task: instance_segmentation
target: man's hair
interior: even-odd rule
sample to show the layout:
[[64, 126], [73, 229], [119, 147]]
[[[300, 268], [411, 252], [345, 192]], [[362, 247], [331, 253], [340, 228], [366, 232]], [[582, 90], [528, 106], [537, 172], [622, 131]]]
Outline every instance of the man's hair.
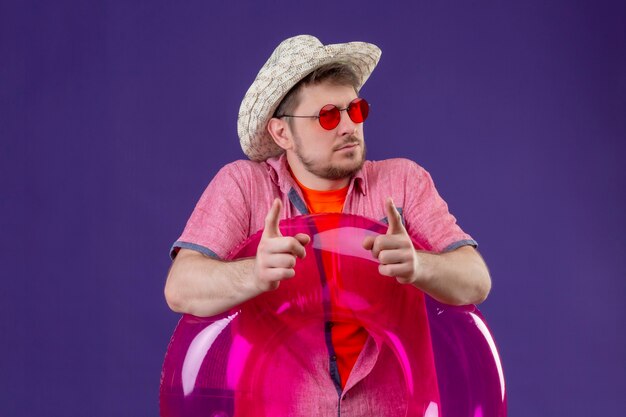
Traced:
[[341, 62], [334, 62], [322, 66], [316, 69], [301, 80], [292, 87], [279, 104], [273, 116], [274, 117], [290, 114], [296, 108], [299, 103], [299, 93], [304, 86], [321, 84], [323, 82], [327, 82], [337, 86], [352, 86], [356, 92], [359, 86], [359, 78], [349, 64]]

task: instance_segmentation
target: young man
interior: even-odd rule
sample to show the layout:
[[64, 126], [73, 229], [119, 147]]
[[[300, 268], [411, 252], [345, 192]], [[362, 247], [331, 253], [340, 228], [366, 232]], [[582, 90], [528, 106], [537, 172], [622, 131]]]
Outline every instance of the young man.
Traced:
[[[357, 94], [380, 59], [380, 51], [375, 45], [359, 42], [324, 46], [313, 36], [298, 36], [283, 41], [262, 68], [243, 100], [238, 118], [238, 130], [242, 148], [251, 161], [237, 161], [223, 167], [210, 184], [198, 203], [183, 233], [172, 248], [173, 263], [164, 289], [167, 302], [174, 311], [202, 316], [211, 316], [225, 311], [266, 291], [276, 289], [282, 280], [293, 278], [296, 260], [305, 256], [310, 237], [302, 234], [291, 237], [280, 236], [278, 219], [316, 212], [343, 212], [389, 221], [388, 233], [362, 242], [380, 263], [379, 272], [416, 287], [442, 302], [459, 305], [483, 302], [490, 290], [490, 277], [484, 262], [474, 248], [476, 242], [461, 230], [436, 191], [428, 173], [412, 161], [401, 159], [374, 162], [365, 160], [363, 125], [369, 110], [368, 103]], [[352, 322], [332, 327], [332, 343], [338, 354], [337, 364], [331, 364], [326, 377], [333, 379], [341, 401], [348, 401], [345, 392], [348, 378], [367, 341], [367, 332]], [[222, 261], [233, 248], [262, 227], [264, 231], [255, 258], [232, 262]], [[427, 251], [415, 251], [411, 238], [419, 242]], [[351, 401], [368, 401], [365, 394], [355, 396]], [[376, 412], [391, 415], [395, 412], [378, 408]]]

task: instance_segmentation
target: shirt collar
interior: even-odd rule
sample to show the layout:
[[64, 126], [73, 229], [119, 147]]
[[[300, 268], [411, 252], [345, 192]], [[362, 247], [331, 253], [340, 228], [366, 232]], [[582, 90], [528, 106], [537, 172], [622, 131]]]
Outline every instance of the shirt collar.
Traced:
[[[280, 156], [270, 158], [265, 161], [268, 166], [268, 171], [273, 182], [278, 185], [281, 191], [286, 194], [293, 188], [299, 189], [289, 170], [286, 155], [284, 151]], [[367, 178], [362, 167], [351, 179], [349, 184], [348, 195], [354, 190], [360, 191], [363, 195], [367, 195]]]

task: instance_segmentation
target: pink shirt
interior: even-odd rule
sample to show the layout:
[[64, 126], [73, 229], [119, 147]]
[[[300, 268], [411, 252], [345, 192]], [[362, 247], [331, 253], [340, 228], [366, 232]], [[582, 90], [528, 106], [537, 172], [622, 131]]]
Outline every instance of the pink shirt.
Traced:
[[[244, 160], [235, 161], [223, 167], [211, 182], [199, 200], [182, 234], [172, 247], [170, 256], [174, 257], [180, 248], [192, 249], [218, 259], [226, 259], [239, 244], [263, 227], [265, 217], [274, 199], [279, 197], [283, 203], [282, 219], [308, 213], [301, 191], [289, 172], [284, 155], [260, 163]], [[400, 416], [406, 413], [406, 395], [404, 391], [402, 370], [390, 348], [369, 337], [343, 390], [337, 384], [336, 364], [329, 360], [323, 334], [311, 341], [311, 350], [306, 354], [320, 356], [311, 362], [317, 365], [303, 373], [298, 389], [288, 391], [289, 395], [298, 397], [288, 402], [297, 408], [284, 411], [291, 416], [322, 416], [327, 417], [346, 416]], [[343, 209], [344, 213], [355, 214], [386, 222], [384, 203], [387, 197], [392, 197], [412, 238], [424, 249], [434, 252], [450, 251], [465, 245], [476, 245], [475, 241], [456, 224], [456, 220], [448, 211], [447, 205], [438, 194], [429, 175], [422, 167], [407, 159], [392, 159], [381, 161], [366, 161], [362, 169], [351, 179]], [[423, 398], [437, 396], [436, 375], [432, 371], [424, 373]], [[413, 306], [424, 319], [419, 321], [425, 326], [425, 308], [422, 297], [416, 299]], [[423, 361], [432, 361], [429, 345], [425, 341]], [[424, 326], [423, 331], [416, 330], [416, 334], [428, 334]]]
[[[264, 220], [274, 199], [279, 197], [284, 205], [280, 218], [288, 218], [308, 213], [301, 190], [289, 173], [285, 155], [259, 163], [247, 160], [238, 160], [223, 167], [216, 175], [200, 198], [182, 234], [172, 247], [170, 255], [173, 259], [180, 248], [193, 249], [218, 259], [225, 259], [234, 248], [250, 236], [264, 227]], [[476, 246], [476, 242], [457, 225], [455, 217], [449, 213], [447, 205], [437, 192], [430, 176], [427, 171], [412, 161], [405, 159], [390, 159], [381, 161], [366, 161], [362, 169], [351, 179], [343, 210], [344, 213], [357, 214], [387, 223], [384, 202], [387, 197], [392, 197], [411, 237], [429, 252], [446, 252], [464, 245]]]

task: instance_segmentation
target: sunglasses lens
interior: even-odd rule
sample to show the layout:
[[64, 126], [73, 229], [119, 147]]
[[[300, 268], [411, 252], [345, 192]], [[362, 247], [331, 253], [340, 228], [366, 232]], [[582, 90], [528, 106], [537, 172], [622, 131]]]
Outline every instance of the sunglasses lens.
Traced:
[[327, 130], [331, 130], [335, 128], [339, 124], [340, 120], [340, 112], [338, 108], [332, 104], [328, 104], [321, 109], [319, 113], [319, 122], [322, 127]]
[[350, 118], [354, 123], [363, 123], [367, 119], [369, 112], [369, 105], [365, 99], [361, 98], [356, 98], [358, 99], [353, 100], [348, 107], [347, 111]]

